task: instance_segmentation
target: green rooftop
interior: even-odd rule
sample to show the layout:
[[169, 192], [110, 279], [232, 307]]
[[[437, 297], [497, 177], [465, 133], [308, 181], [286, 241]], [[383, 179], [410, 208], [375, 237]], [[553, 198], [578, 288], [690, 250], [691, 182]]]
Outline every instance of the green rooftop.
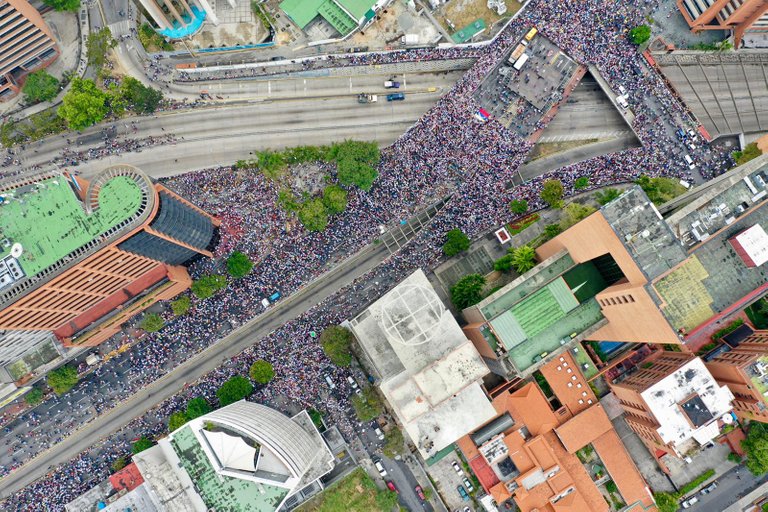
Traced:
[[319, 15], [343, 36], [353, 31], [358, 25], [359, 20], [363, 18], [368, 19], [372, 18], [372, 8], [375, 4], [375, 0], [285, 0], [280, 3], [280, 7], [296, 25], [303, 29]]
[[483, 19], [481, 17], [455, 33], [451, 36], [455, 43], [461, 44], [466, 42], [472, 39], [477, 34], [482, 32], [486, 29], [486, 25]]
[[[119, 175], [106, 182], [99, 191], [99, 209], [90, 216], [86, 214], [80, 201], [65, 178], [60, 176], [39, 181], [44, 186], [28, 185], [3, 192], [7, 197], [0, 205], [0, 241], [7, 239], [14, 244], [21, 243], [23, 251], [19, 263], [27, 276], [32, 277], [61, 259], [134, 215], [141, 207], [142, 191], [131, 178]], [[8, 256], [11, 247], [0, 247], [0, 258]]]
[[209, 509], [214, 510], [232, 512], [274, 512], [288, 493], [287, 489], [265, 484], [257, 484], [251, 481], [217, 474], [188, 424], [174, 433], [171, 445], [178, 456], [186, 472], [194, 483], [201, 497]]

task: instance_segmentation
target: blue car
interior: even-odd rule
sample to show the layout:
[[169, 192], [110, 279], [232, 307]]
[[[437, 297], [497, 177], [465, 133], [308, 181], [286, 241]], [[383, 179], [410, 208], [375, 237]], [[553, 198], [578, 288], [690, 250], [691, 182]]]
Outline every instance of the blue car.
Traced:
[[457, 488], [458, 492], [464, 501], [469, 501], [470, 497], [466, 490], [465, 490], [464, 486], [460, 485]]
[[273, 302], [277, 301], [281, 296], [280, 292], [277, 292], [276, 290], [276, 292], [272, 294], [269, 298], [270, 301]]
[[387, 101], [395, 101], [404, 100], [406, 94], [402, 93], [394, 93], [392, 94], [388, 94], [386, 97]]

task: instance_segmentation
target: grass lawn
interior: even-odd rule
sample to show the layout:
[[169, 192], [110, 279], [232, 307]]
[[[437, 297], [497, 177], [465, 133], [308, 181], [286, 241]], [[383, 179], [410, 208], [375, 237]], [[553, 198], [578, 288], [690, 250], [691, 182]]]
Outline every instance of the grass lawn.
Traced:
[[551, 156], [558, 153], [596, 142], [600, 139], [594, 138], [570, 141], [543, 143], [539, 143], [535, 145], [529, 157], [529, 161], [531, 161]]
[[304, 504], [296, 510], [300, 512], [391, 512], [392, 507], [397, 503], [397, 495], [391, 491], [378, 489], [373, 481], [362, 468], [358, 468], [340, 481], [332, 485], [319, 495]]

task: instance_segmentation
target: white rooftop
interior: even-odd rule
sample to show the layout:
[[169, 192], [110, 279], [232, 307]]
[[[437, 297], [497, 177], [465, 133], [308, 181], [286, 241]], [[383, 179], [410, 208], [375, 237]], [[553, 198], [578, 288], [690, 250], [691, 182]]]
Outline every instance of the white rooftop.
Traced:
[[717, 383], [701, 359], [697, 357], [641, 393], [650, 410], [660, 425], [658, 432], [665, 443], [680, 444], [692, 438], [702, 445], [714, 438], [719, 433], [719, 429], [711, 427], [725, 414], [731, 411], [733, 396], [728, 387]]
[[480, 385], [481, 378], [490, 372], [473, 344], [467, 340], [453, 316], [447, 311], [432, 287], [423, 271], [417, 270], [357, 317], [350, 321], [349, 325], [381, 378], [380, 387], [405, 429], [424, 457], [428, 458], [457, 439], [493, 418], [496, 414]]
[[758, 266], [768, 262], [768, 235], [760, 224], [756, 224], [751, 227], [743, 231], [735, 237], [739, 244], [747, 254], [754, 264]]

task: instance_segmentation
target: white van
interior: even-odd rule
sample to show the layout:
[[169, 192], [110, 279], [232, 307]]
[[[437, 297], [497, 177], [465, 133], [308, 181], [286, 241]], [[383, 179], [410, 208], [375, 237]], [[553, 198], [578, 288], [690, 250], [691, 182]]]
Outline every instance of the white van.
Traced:
[[695, 167], [695, 165], [690, 155], [686, 154], [684, 157], [684, 159], [689, 169], [694, 169]]
[[324, 376], [325, 380], [332, 391], [336, 387], [332, 380], [328, 374], [325, 374]]

